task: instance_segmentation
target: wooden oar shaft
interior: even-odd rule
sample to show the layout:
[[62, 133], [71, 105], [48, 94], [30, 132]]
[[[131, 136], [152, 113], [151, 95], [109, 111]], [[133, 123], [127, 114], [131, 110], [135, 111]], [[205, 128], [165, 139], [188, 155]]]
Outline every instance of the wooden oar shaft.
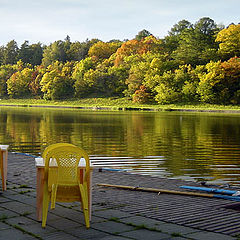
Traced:
[[213, 198], [214, 196], [214, 194], [197, 193], [193, 192], [185, 192], [172, 190], [160, 189], [151, 188], [139, 187], [127, 186], [121, 185], [103, 184], [97, 184], [98, 186], [107, 187], [111, 187], [124, 189], [131, 190], [142, 191], [151, 192], [164, 193], [180, 195], [197, 196], [202, 197], [206, 197]]

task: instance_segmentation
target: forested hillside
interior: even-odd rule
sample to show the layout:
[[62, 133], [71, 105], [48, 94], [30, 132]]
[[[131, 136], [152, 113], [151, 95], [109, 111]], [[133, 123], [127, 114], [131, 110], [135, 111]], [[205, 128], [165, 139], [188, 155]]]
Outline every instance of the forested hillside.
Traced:
[[65, 40], [58, 40], [48, 45], [40, 43], [29, 44], [27, 40], [19, 47], [15, 39], [0, 47], [0, 98], [41, 98], [53, 100], [71, 98], [98, 97], [130, 97], [134, 102], [167, 104], [171, 103], [197, 103], [240, 104], [240, 24], [232, 24], [226, 27], [218, 24], [212, 19], [206, 17], [200, 19], [194, 24], [186, 20], [182, 20], [173, 26], [165, 37], [161, 39], [145, 29], [139, 32], [134, 39], [121, 41], [116, 39], [105, 42], [98, 39], [93, 39], [82, 42], [72, 42], [68, 35]]

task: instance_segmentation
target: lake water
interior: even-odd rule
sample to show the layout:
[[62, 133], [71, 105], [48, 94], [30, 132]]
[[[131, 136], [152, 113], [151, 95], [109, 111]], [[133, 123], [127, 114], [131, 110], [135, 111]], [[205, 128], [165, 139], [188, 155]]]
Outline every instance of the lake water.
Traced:
[[0, 107], [0, 144], [9, 144], [11, 151], [39, 156], [47, 145], [58, 142], [68, 142], [82, 147], [87, 151], [95, 165], [113, 169], [120, 169], [135, 173], [155, 175], [163, 177], [187, 179], [197, 181], [206, 181], [222, 183], [229, 183], [235, 185], [240, 185], [240, 114], [196, 113], [166, 112], [106, 111], [88, 111], [64, 109], [52, 109]]

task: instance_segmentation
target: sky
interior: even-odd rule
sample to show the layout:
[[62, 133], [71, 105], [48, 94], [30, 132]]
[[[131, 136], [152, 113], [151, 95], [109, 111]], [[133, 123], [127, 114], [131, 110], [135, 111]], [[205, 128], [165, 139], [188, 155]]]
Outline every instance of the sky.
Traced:
[[194, 24], [202, 17], [208, 17], [214, 20], [218, 24], [222, 24], [226, 26], [232, 23], [236, 24], [240, 23], [240, 0], [116, 0], [17, 0], [0, 0], [0, 46], [5, 45], [11, 40], [15, 40], [19, 46], [26, 40], [31, 44], [40, 42], [47, 45], [58, 40], [64, 40], [68, 34], [72, 43], [78, 41], [82, 42], [88, 39], [96, 38], [106, 42], [115, 39], [124, 40], [129, 39], [133, 39], [141, 30], [145, 29], [155, 36], [161, 38], [165, 37], [173, 26], [175, 24], [184, 19]]

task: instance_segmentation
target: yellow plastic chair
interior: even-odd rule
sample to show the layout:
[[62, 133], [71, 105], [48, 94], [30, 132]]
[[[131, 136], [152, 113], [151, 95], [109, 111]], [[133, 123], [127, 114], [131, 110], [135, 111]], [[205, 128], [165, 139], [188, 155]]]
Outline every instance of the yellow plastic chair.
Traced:
[[[89, 191], [90, 163], [88, 155], [84, 150], [71, 144], [63, 143], [59, 143], [48, 146], [44, 151], [43, 156], [45, 162], [44, 175], [43, 204], [42, 213], [42, 227], [46, 227], [47, 214], [48, 212], [49, 202], [51, 202], [51, 209], [55, 209], [55, 202], [69, 202], [80, 201], [84, 215], [85, 223], [87, 228], [91, 227], [90, 226], [89, 215], [89, 201], [88, 197]], [[86, 166], [84, 173], [84, 177], [80, 176], [80, 172], [78, 168], [79, 162], [81, 158], [85, 158]]]

